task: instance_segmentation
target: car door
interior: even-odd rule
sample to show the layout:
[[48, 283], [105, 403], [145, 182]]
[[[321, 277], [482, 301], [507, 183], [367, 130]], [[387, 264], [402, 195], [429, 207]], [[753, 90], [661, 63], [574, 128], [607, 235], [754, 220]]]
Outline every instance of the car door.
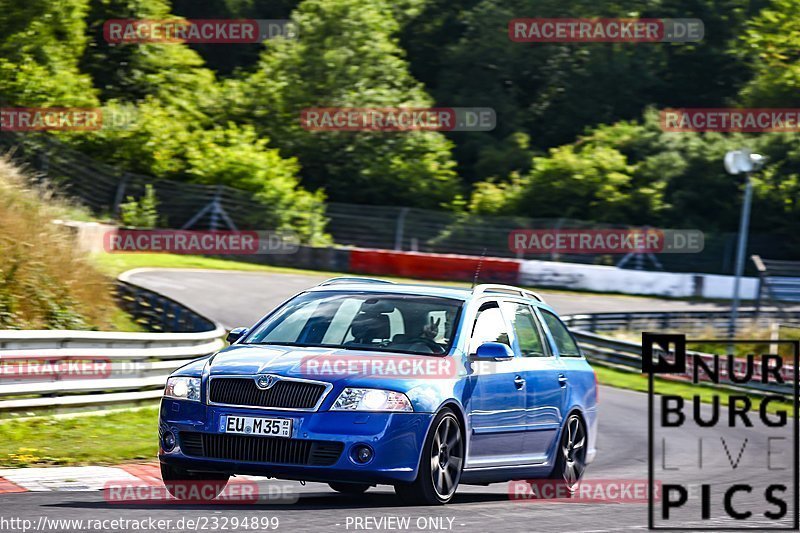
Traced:
[[[506, 361], [471, 361], [469, 365], [474, 388], [467, 409], [472, 430], [467, 467], [498, 466], [516, 464], [522, 451], [522, 439], [525, 428], [525, 395], [524, 382], [519, 369], [519, 357]], [[485, 342], [500, 342], [511, 346], [510, 326], [503, 314], [497, 301], [489, 301], [481, 304], [473, 323], [468, 350], [469, 355], [475, 355], [478, 347]]]
[[533, 464], [545, 461], [562, 422], [565, 393], [563, 377], [564, 373], [563, 366], [550, 347], [538, 317], [529, 304], [517, 301], [506, 301], [501, 303], [504, 313], [510, 320], [514, 335], [514, 348], [520, 359], [520, 369], [525, 380], [526, 394], [526, 430], [523, 439], [523, 449], [520, 462]]

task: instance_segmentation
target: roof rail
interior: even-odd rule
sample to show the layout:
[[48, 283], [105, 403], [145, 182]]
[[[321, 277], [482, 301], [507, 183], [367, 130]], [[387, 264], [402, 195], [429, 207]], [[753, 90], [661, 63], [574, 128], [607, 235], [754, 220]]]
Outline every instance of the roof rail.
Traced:
[[510, 293], [528, 298], [533, 298], [545, 304], [544, 300], [540, 295], [535, 292], [509, 285], [495, 284], [480, 284], [473, 288], [473, 296], [476, 297], [485, 293], [493, 292], [498, 293]]
[[337, 284], [342, 283], [361, 283], [384, 284], [394, 284], [393, 281], [384, 280], [380, 279], [363, 277], [337, 277], [328, 279], [317, 285], [318, 286], [324, 286]]

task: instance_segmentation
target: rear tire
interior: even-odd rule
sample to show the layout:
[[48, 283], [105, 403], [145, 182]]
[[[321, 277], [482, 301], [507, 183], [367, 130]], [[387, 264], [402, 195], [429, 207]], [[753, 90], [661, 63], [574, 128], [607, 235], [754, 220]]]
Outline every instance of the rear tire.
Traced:
[[229, 480], [230, 475], [219, 473], [193, 473], [180, 468], [161, 463], [161, 473], [164, 484], [170, 494], [178, 500], [189, 500], [212, 501], [224, 490]]
[[342, 482], [334, 482], [329, 484], [330, 488], [337, 492], [344, 494], [351, 495], [358, 495], [362, 494], [367, 491], [371, 486], [367, 484], [356, 483]]
[[571, 414], [565, 423], [556, 453], [556, 458], [554, 469], [548, 478], [560, 484], [559, 494], [563, 492], [568, 499], [573, 497], [583, 477], [586, 467], [587, 433], [582, 419], [576, 414]]
[[395, 484], [395, 491], [401, 502], [407, 505], [439, 505], [448, 503], [455, 494], [462, 474], [465, 452], [463, 433], [459, 420], [450, 409], [443, 409], [435, 418], [422, 448], [417, 479], [411, 483]]

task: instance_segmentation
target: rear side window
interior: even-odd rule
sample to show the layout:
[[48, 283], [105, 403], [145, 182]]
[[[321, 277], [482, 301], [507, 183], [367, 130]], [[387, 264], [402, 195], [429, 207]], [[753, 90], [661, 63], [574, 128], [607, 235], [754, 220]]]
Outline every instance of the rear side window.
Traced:
[[536, 320], [529, 306], [521, 304], [508, 302], [502, 304], [504, 312], [506, 311], [512, 323], [520, 350], [522, 357], [544, 357], [548, 354], [545, 353], [544, 346]]
[[543, 309], [541, 311], [543, 318], [553, 337], [561, 357], [581, 357], [580, 351], [575, 341], [565, 326], [556, 315]]

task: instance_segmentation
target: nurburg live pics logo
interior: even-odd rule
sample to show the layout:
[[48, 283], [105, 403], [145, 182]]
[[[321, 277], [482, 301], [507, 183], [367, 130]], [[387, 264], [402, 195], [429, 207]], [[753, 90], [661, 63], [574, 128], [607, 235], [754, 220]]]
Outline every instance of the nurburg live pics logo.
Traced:
[[[642, 333], [642, 372], [648, 374], [648, 528], [654, 530], [704, 531], [735, 530], [800, 530], [798, 460], [800, 456], [798, 433], [798, 360], [800, 356], [800, 341], [752, 339], [709, 339], [687, 340], [684, 334]], [[656, 396], [655, 387], [665, 388], [665, 379], [696, 390], [685, 398], [668, 390]], [[660, 500], [654, 499], [652, 489], [655, 478], [661, 482]], [[752, 354], [760, 346], [769, 346], [768, 354]], [[687, 351], [687, 345], [698, 345], [698, 351]]]

